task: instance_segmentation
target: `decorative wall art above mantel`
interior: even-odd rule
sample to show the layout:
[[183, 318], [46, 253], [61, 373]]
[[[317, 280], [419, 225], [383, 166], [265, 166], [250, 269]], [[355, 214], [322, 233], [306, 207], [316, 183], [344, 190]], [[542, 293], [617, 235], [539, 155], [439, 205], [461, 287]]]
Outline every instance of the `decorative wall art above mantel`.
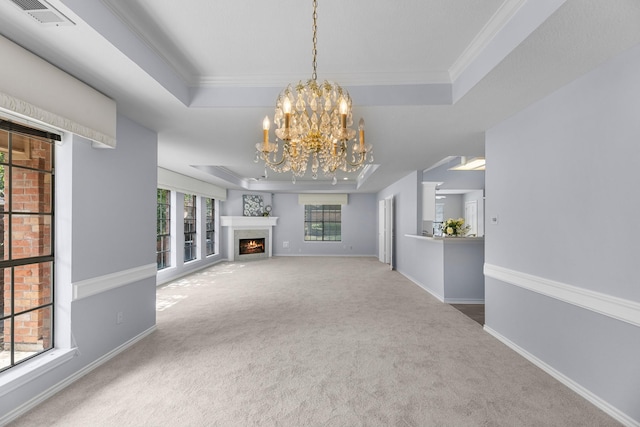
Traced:
[[258, 195], [243, 195], [243, 216], [263, 216], [264, 210], [264, 204], [262, 196]]

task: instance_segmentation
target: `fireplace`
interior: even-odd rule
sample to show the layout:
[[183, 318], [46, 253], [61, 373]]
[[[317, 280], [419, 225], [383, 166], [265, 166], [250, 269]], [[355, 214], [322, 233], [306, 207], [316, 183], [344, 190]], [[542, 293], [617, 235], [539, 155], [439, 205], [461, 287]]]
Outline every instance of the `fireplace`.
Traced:
[[230, 261], [242, 261], [268, 258], [272, 256], [272, 231], [277, 222], [278, 217], [259, 217], [221, 216], [221, 225], [227, 228], [227, 259]]
[[249, 238], [247, 239], [239, 239], [239, 255], [244, 255], [260, 253], [265, 253], [265, 238]]

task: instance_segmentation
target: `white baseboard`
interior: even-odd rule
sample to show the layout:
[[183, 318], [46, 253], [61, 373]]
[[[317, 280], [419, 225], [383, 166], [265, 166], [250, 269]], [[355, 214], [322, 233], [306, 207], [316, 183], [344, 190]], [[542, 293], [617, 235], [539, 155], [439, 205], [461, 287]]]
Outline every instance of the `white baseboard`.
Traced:
[[150, 328], [117, 347], [112, 350], [63, 380], [11, 411], [0, 418], [0, 426], [4, 426], [27, 412], [65, 388], [130, 347], [156, 330], [156, 324]]
[[279, 253], [277, 254], [273, 254], [272, 257], [360, 257], [358, 258], [366, 257], [377, 258], [377, 255], [363, 254], [319, 254], [297, 253]]
[[582, 386], [519, 346], [491, 328], [485, 325], [484, 330], [523, 357], [584, 398], [610, 416], [625, 426], [632, 427], [640, 427], [640, 421], [633, 419], [594, 394]]
[[444, 302], [448, 304], [484, 304], [484, 299], [466, 299], [450, 298], [446, 298], [445, 297]]
[[405, 273], [396, 270], [405, 277], [424, 290], [436, 298], [441, 302], [449, 304], [484, 304], [484, 299], [474, 299], [452, 298], [446, 298], [438, 294], [424, 285], [416, 279]]
[[410, 276], [398, 270], [395, 270], [412, 282], [433, 296], [441, 302], [445, 303], [445, 299], [441, 296], [436, 293], [432, 290], [425, 286], [417, 280]]

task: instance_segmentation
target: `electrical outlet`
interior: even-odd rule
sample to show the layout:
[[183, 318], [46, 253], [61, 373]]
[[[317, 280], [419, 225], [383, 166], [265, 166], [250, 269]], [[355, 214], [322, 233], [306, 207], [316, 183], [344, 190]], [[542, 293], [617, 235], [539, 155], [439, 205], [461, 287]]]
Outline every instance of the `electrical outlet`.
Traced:
[[287, 241], [283, 241], [283, 248], [288, 248], [289, 246], [289, 242]]
[[116, 320], [116, 324], [122, 324], [123, 322], [123, 313], [124, 312], [121, 311], [117, 312]]
[[498, 225], [499, 220], [498, 215], [494, 215], [490, 217], [490, 221], [492, 225]]

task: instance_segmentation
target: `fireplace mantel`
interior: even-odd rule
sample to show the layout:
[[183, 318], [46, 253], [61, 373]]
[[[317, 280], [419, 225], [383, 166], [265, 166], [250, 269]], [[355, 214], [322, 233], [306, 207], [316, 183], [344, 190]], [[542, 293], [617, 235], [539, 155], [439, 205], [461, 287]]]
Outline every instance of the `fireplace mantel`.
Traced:
[[221, 225], [236, 228], [271, 227], [277, 224], [278, 217], [274, 217], [268, 216], [269, 217], [237, 216], [221, 216]]
[[243, 259], [255, 259], [255, 257], [248, 255], [239, 255], [238, 250], [238, 238], [241, 234], [244, 238], [249, 238], [252, 230], [256, 231], [255, 236], [262, 237], [263, 233], [266, 240], [266, 252], [265, 256], [272, 257], [272, 229], [277, 223], [278, 217], [225, 216], [220, 216], [220, 225], [227, 228], [227, 260], [232, 261]]

